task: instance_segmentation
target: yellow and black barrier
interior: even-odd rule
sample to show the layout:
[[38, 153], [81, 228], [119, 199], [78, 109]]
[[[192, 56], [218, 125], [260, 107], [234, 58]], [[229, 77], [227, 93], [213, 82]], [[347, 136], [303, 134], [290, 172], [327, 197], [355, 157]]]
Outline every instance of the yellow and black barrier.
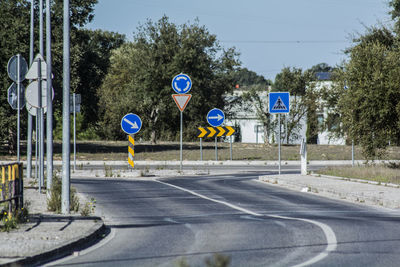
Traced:
[[23, 163], [11, 163], [9, 164], [0, 164], [1, 170], [1, 182], [0, 186], [1, 196], [0, 203], [9, 202], [8, 208], [9, 210], [9, 214], [13, 214], [17, 210], [23, 207]]
[[128, 143], [129, 141], [128, 148], [128, 162], [131, 167], [134, 168], [134, 164], [133, 160], [134, 154], [134, 140], [133, 136], [129, 135], [128, 138]]

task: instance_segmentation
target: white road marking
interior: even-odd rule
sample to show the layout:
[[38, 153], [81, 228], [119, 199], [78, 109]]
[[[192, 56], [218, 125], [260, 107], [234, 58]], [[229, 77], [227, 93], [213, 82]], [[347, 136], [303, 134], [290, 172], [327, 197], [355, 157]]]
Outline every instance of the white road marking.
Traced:
[[327, 246], [324, 251], [323, 251], [316, 256], [312, 258], [307, 261], [293, 266], [294, 267], [301, 267], [310, 265], [320, 261], [329, 255], [329, 253], [336, 250], [337, 246], [337, 241], [336, 236], [334, 232], [331, 227], [326, 224], [313, 220], [293, 217], [289, 217], [276, 215], [270, 215], [257, 213], [252, 211], [224, 201], [214, 199], [185, 188], [168, 183], [164, 182], [154, 179], [154, 181], [177, 189], [191, 194], [210, 201], [224, 205], [236, 210], [255, 216], [266, 216], [274, 218], [289, 220], [296, 220], [305, 222], [313, 224], [317, 226], [322, 229], [322, 230], [325, 235], [327, 242]]

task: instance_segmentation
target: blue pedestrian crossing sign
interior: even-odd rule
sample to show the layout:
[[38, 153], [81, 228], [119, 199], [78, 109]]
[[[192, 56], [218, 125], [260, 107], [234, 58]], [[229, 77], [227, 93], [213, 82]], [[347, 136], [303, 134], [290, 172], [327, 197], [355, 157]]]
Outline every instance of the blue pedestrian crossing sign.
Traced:
[[190, 90], [192, 86], [192, 82], [190, 78], [187, 74], [179, 74], [174, 77], [172, 81], [172, 87], [175, 92], [179, 94], [185, 94], [190, 91]]
[[270, 93], [269, 94], [269, 113], [281, 114], [284, 113], [289, 113], [290, 109], [290, 96], [289, 92], [272, 92]]
[[142, 122], [139, 116], [135, 114], [131, 113], [127, 113], [122, 119], [121, 122], [121, 127], [124, 132], [128, 134], [134, 134], [140, 131], [142, 124]]
[[207, 115], [207, 121], [211, 126], [215, 127], [219, 126], [224, 122], [225, 116], [223, 111], [217, 108], [213, 108], [215, 109], [210, 110]]

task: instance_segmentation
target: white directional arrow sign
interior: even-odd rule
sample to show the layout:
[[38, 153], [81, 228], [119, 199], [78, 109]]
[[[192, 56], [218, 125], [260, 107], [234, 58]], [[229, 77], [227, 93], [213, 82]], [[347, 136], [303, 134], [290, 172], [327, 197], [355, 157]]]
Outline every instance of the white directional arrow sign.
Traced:
[[210, 119], [214, 119], [218, 121], [224, 118], [224, 117], [219, 114], [216, 115], [218, 116], [211, 116], [207, 117]]
[[127, 123], [131, 125], [131, 129], [138, 129], [139, 128], [136, 121], [133, 122], [135, 123], [133, 123], [126, 118], [122, 119]]

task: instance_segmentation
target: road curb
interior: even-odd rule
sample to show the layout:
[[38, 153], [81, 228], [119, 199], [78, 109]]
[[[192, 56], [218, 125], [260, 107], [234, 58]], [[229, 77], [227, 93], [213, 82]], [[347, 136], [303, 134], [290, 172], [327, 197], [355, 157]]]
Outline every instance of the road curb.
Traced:
[[[388, 191], [399, 190], [396, 194], [400, 193], [399, 186], [397, 185], [391, 186], [381, 185], [373, 181], [369, 181], [356, 179], [349, 179], [340, 177], [307, 175], [303, 176], [299, 175], [292, 179], [284, 178], [277, 175], [265, 175], [259, 177], [258, 181], [262, 182], [266, 182], [274, 186], [279, 186], [299, 192], [310, 193], [320, 196], [352, 202], [352, 203], [363, 204], [371, 206], [376, 206], [394, 209], [400, 209], [400, 198], [393, 198], [393, 193]], [[376, 188], [372, 190], [347, 190], [351, 183], [358, 183], [371, 186], [376, 186]], [[327, 179], [326, 181], [320, 180], [313, 180], [316, 182], [311, 182], [310, 178], [323, 179]], [[331, 185], [332, 181], [337, 181], [336, 186], [335, 187]], [[337, 186], [341, 184], [342, 187]]]
[[102, 238], [106, 231], [106, 227], [103, 221], [100, 217], [89, 217], [97, 221], [93, 227], [88, 231], [89, 233], [76, 238], [72, 240], [68, 241], [61, 245], [53, 249], [36, 255], [23, 258], [9, 263], [5, 263], [5, 264], [1, 266], [15, 266], [36, 265], [40, 265], [50, 261], [51, 260], [55, 260], [70, 255], [75, 251], [80, 250], [91, 245], [101, 238]]

